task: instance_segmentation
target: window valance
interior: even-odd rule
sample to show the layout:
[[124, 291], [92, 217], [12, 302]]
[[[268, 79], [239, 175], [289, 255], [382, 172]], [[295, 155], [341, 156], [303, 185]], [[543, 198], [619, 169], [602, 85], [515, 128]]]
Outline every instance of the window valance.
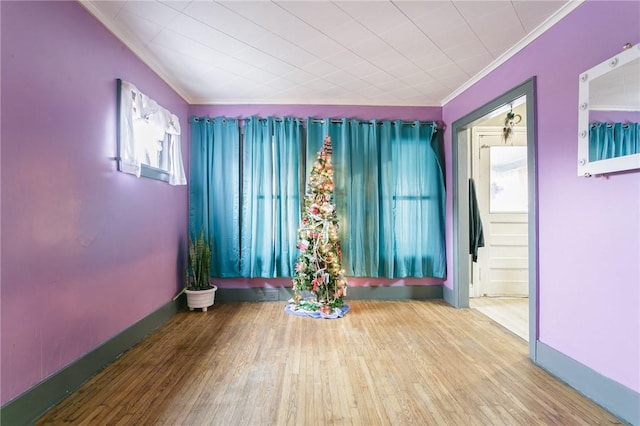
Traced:
[[181, 129], [178, 117], [138, 90], [132, 83], [119, 80], [120, 114], [120, 124], [119, 167], [120, 171], [138, 176], [157, 177], [168, 182], [172, 185], [186, 185], [186, 178], [182, 160], [180, 139]]

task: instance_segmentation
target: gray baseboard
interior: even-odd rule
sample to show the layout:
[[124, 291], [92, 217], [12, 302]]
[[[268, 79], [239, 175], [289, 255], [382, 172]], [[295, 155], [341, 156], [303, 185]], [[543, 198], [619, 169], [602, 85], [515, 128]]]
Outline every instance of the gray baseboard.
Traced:
[[443, 299], [450, 305], [454, 307], [458, 307], [456, 305], [457, 301], [454, 294], [453, 289], [447, 287], [443, 285]]
[[414, 286], [391, 286], [349, 287], [347, 300], [412, 300], [439, 299], [443, 298], [443, 285], [431, 285], [427, 286], [419, 285]]
[[77, 360], [33, 387], [21, 395], [10, 401], [0, 408], [0, 423], [4, 426], [13, 426], [30, 425], [52, 407], [63, 400], [88, 380], [112, 362], [124, 352], [132, 347], [174, 315], [182, 308], [183, 301], [171, 301], [166, 304]]
[[291, 288], [280, 287], [278, 288], [217, 288], [215, 299], [215, 303], [255, 302], [280, 301], [286, 301], [293, 297], [293, 292]]
[[536, 364], [550, 373], [625, 422], [631, 425], [640, 425], [640, 393], [604, 376], [590, 368], [550, 347], [538, 340], [536, 347]]
[[[439, 285], [433, 285], [431, 286], [393, 286], [349, 287], [346, 300], [400, 300], [443, 299], [443, 286]], [[216, 292], [216, 303], [251, 302], [280, 301], [287, 301], [293, 297], [293, 290], [289, 287], [282, 287], [278, 288], [247, 288], [237, 289], [219, 288]]]

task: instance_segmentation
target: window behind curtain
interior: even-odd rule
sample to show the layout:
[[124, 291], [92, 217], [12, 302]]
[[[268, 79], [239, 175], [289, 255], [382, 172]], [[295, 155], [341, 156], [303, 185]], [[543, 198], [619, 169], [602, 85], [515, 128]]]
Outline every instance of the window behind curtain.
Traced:
[[239, 276], [240, 254], [240, 156], [240, 133], [237, 119], [225, 118], [191, 117], [191, 168], [189, 194], [189, 225], [191, 238], [197, 238], [202, 228], [212, 246], [211, 263], [211, 273], [213, 277], [231, 278]]
[[443, 278], [446, 274], [444, 211], [445, 196], [443, 171], [435, 124], [422, 122], [341, 120], [323, 119], [307, 119], [308, 144], [307, 159], [312, 158], [318, 141], [326, 134], [332, 136], [336, 208], [338, 213], [343, 254], [343, 266], [348, 276], [399, 278], [406, 277], [434, 277]]
[[243, 149], [241, 240], [242, 247], [240, 275], [244, 277], [272, 277], [293, 276], [293, 269], [297, 256], [297, 228], [300, 223], [300, 184], [302, 133], [302, 125], [300, 120], [293, 118], [271, 118], [263, 119], [252, 117], [245, 121]]
[[390, 141], [392, 148], [391, 159], [394, 181], [383, 183], [391, 186], [392, 206], [389, 210], [393, 215], [393, 230], [394, 254], [391, 277], [431, 277], [444, 278], [446, 274], [445, 239], [445, 219], [444, 215], [445, 201], [444, 178], [440, 159], [437, 154], [437, 137], [435, 125], [416, 122], [407, 124], [396, 121], [393, 125], [393, 131]]
[[[210, 158], [209, 163], [218, 165], [209, 174], [208, 195], [192, 195], [190, 211], [193, 223], [215, 223], [211, 237], [225, 239], [220, 248], [226, 247], [226, 251], [213, 253], [212, 268], [215, 277], [291, 277], [297, 254], [296, 246], [302, 201], [306, 188], [304, 181], [326, 134], [332, 136], [334, 176], [336, 184], [334, 201], [338, 212], [344, 268], [347, 276], [401, 278], [406, 277], [445, 277], [445, 260], [444, 211], [445, 195], [441, 153], [434, 123], [416, 122], [307, 119], [306, 144], [301, 119], [246, 118], [243, 144], [235, 143], [235, 130], [226, 136], [234, 140], [225, 142], [221, 132], [216, 136], [192, 129], [192, 138], [213, 138], [215, 145], [227, 146], [225, 160]], [[192, 181], [194, 176], [193, 167], [206, 167], [205, 163], [194, 158], [201, 153], [192, 148]], [[223, 173], [215, 172], [230, 162], [235, 164]], [[194, 147], [203, 145], [194, 141]], [[213, 267], [219, 261], [223, 266]], [[216, 198], [214, 203], [205, 200]], [[206, 119], [217, 122], [222, 119]]]

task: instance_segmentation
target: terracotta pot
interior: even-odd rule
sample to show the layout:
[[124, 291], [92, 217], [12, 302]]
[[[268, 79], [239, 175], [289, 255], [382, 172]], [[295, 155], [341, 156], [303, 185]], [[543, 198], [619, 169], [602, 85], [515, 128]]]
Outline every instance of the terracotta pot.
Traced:
[[217, 288], [214, 284], [213, 288], [206, 290], [186, 290], [187, 300], [187, 305], [191, 311], [197, 308], [202, 308], [205, 313], [208, 307], [214, 305], [215, 295]]

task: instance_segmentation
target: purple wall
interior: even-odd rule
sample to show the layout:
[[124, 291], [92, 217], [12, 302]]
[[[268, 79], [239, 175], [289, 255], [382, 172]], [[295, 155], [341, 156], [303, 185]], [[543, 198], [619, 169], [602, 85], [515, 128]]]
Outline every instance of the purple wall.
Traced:
[[9, 401], [168, 302], [176, 294], [181, 276], [177, 262], [187, 227], [187, 187], [171, 187], [163, 182], [137, 178], [116, 171], [116, 131], [115, 78], [123, 78], [134, 83], [145, 93], [179, 116], [186, 131], [183, 135], [183, 155], [188, 158], [187, 104], [76, 2], [2, 2], [1, 8], [2, 123], [1, 194], [2, 237], [1, 262], [1, 404]]
[[[640, 391], [640, 269], [640, 171], [616, 174], [605, 178], [585, 178], [577, 176], [578, 74], [619, 52], [626, 42], [640, 43], [640, 2], [588, 2], [582, 5], [510, 60], [442, 108], [444, 120], [448, 127], [456, 120], [531, 77], [537, 76], [537, 143], [539, 274], [539, 340], [596, 371], [636, 391]], [[447, 187], [452, 186], [451, 155], [447, 159]], [[448, 215], [448, 250], [452, 247], [452, 217]], [[451, 134], [445, 136], [446, 153], [451, 153]], [[452, 208], [451, 193], [448, 193], [448, 212]], [[449, 255], [449, 271], [453, 265]], [[451, 279], [445, 285], [452, 287]]]
[[[266, 117], [271, 116], [287, 116], [304, 118], [308, 117], [323, 118], [340, 118], [344, 117], [362, 119], [399, 119], [409, 121], [415, 120], [430, 121], [442, 121], [442, 107], [408, 107], [386, 106], [355, 106], [333, 105], [192, 105], [189, 109], [189, 115], [216, 117], [221, 116], [242, 118], [252, 116]], [[381, 278], [360, 278], [348, 277], [349, 287], [358, 287], [417, 285], [442, 285], [443, 280], [434, 278], [393, 280]], [[290, 278], [282, 279], [240, 279], [216, 279], [215, 283], [221, 288], [292, 287], [292, 282]]]

